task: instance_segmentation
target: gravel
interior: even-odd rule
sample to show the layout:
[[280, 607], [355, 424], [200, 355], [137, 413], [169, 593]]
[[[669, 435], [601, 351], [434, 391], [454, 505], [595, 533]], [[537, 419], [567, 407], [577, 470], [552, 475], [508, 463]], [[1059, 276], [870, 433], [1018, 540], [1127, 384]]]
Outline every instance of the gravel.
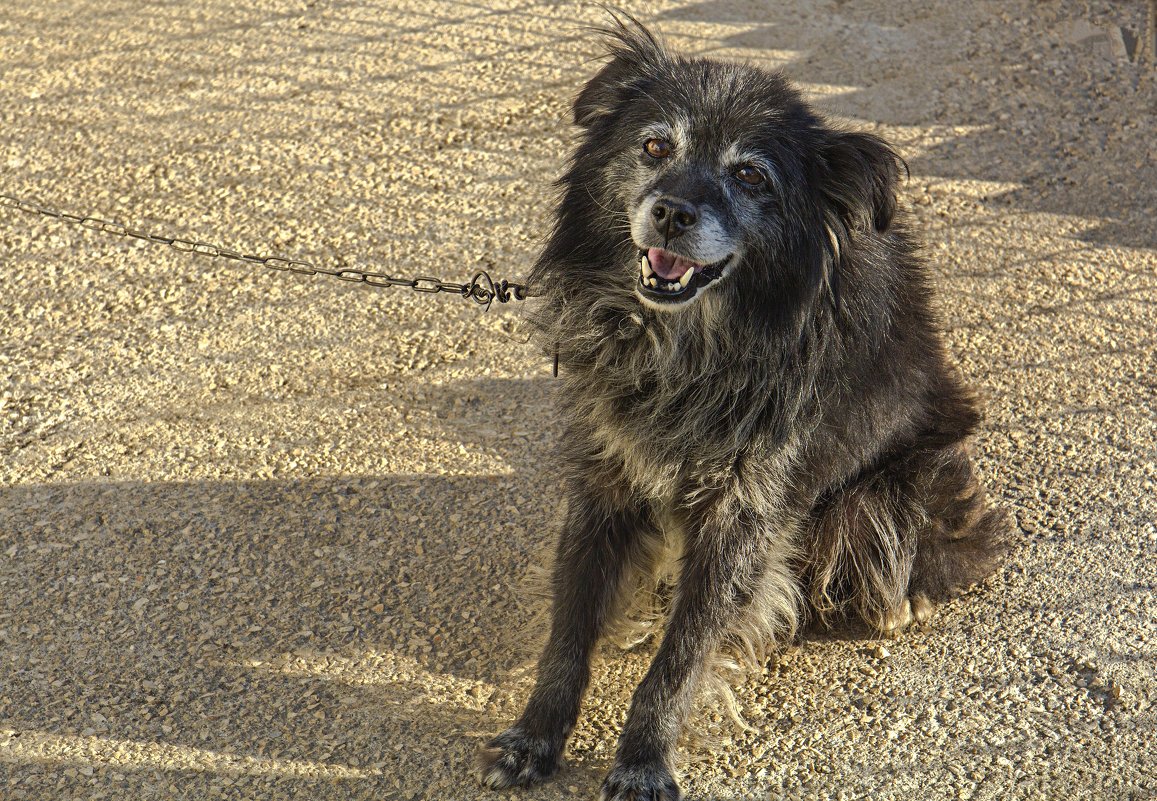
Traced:
[[[0, 789], [0, 799], [494, 798], [467, 778], [474, 748], [516, 715], [530, 682], [522, 634], [534, 609], [524, 587], [556, 517], [550, 363], [524, 342], [517, 303], [485, 312], [456, 298], [371, 289], [186, 255], [0, 209]], [[682, 781], [691, 798], [1145, 799], [1157, 797], [1157, 408], [1157, 66], [1146, 2], [883, 0], [767, 3], [722, 0], [635, 5], [677, 48], [782, 67], [825, 108], [896, 142], [912, 169], [904, 194], [938, 277], [951, 348], [989, 401], [977, 447], [980, 470], [1019, 523], [1015, 555], [985, 587], [938, 610], [932, 625], [885, 644], [859, 632], [813, 633], [736, 689], [750, 732], [707, 710], [707, 737], [687, 744]], [[482, 4], [203, 0], [196, 4], [67, 0], [7, 5], [0, 14], [0, 192], [246, 251], [464, 281], [480, 266], [509, 279], [524, 278], [542, 235], [570, 137], [567, 107], [597, 52], [582, 24], [606, 19], [595, 6], [496, 0]], [[595, 798], [632, 688], [647, 665], [647, 648], [602, 659], [561, 777], [516, 799]]]

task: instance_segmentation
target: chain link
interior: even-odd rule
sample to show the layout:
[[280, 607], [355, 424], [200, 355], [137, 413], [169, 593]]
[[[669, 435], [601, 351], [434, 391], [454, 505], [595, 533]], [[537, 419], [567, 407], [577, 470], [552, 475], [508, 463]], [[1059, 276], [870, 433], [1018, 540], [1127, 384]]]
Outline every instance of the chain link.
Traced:
[[410, 278], [395, 277], [383, 272], [364, 271], [351, 268], [329, 269], [308, 262], [281, 257], [247, 254], [204, 242], [176, 237], [170, 237], [131, 228], [120, 223], [62, 212], [30, 201], [0, 193], [0, 206], [73, 224], [91, 230], [167, 246], [181, 252], [263, 266], [274, 270], [309, 275], [322, 275], [379, 288], [394, 287], [408, 288], [419, 293], [450, 293], [472, 300], [488, 309], [494, 301], [504, 303], [514, 300], [525, 300], [531, 293], [526, 285], [503, 280], [495, 282], [486, 270], [479, 270], [466, 284], [444, 281], [435, 277], [421, 276]]

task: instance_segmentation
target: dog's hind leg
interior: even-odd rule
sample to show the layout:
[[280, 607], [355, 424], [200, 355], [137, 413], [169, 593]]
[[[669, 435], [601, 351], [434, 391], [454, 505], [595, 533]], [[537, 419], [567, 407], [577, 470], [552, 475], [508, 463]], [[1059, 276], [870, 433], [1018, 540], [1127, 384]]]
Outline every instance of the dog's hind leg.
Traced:
[[478, 765], [481, 782], [492, 789], [538, 783], [557, 772], [565, 743], [577, 719], [581, 701], [590, 677], [589, 663], [593, 648], [618, 606], [629, 571], [638, 560], [646, 558], [645, 545], [654, 539], [649, 510], [641, 501], [632, 509], [615, 508], [607, 498], [580, 487], [570, 494], [566, 519], [560, 535], [552, 577], [552, 624], [548, 642], [538, 664], [536, 684], [521, 718], [511, 727], [492, 740], [479, 752]]
[[909, 586], [909, 596], [926, 598], [933, 602], [945, 601], [985, 578], [994, 570], [1007, 549], [1010, 529], [1008, 516], [1003, 509], [990, 505], [985, 491], [976, 478], [970, 457], [964, 445], [958, 444], [922, 458], [916, 457], [908, 466], [912, 496], [925, 512], [927, 523], [919, 529]]
[[916, 448], [870, 469], [830, 494], [818, 505], [806, 540], [803, 572], [811, 606], [821, 619], [849, 608], [882, 633], [893, 634], [929, 618], [936, 603], [947, 599], [986, 577], [995, 567], [1006, 546], [1007, 521], [1003, 511], [989, 507], [963, 444], [956, 443], [941, 447]]
[[635, 691], [613, 765], [603, 784], [602, 801], [631, 801], [638, 799], [673, 801], [681, 796], [669, 765], [677, 740], [710, 655], [721, 645], [736, 622], [758, 605], [760, 614], [771, 612], [777, 619], [770, 628], [786, 633], [795, 627], [797, 603], [796, 583], [787, 564], [789, 534], [740, 501], [738, 492], [689, 522], [681, 572], [675, 590], [675, 598], [664, 638], [646, 676]]

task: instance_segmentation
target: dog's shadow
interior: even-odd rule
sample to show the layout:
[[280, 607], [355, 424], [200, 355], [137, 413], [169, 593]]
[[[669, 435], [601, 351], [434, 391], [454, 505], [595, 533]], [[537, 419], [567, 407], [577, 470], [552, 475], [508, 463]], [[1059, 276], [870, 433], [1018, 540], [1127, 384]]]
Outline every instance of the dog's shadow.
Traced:
[[[316, 782], [354, 781], [405, 797], [424, 790], [432, 777], [458, 786], [469, 771], [478, 740], [499, 730], [516, 715], [508, 685], [527, 653], [513, 646], [529, 615], [519, 587], [547, 532], [555, 492], [549, 472], [538, 469], [552, 447], [544, 379], [481, 381], [430, 388], [410, 424], [415, 433], [450, 437], [507, 469], [463, 475], [401, 474], [175, 482], [100, 481], [0, 487], [0, 546], [10, 603], [0, 610], [0, 638], [8, 663], [0, 713], [25, 759], [111, 771], [106, 753], [123, 752], [116, 763], [126, 797], [140, 797], [165, 772], [188, 770], [188, 793], [200, 793], [226, 774], [303, 791]], [[413, 761], [435, 767], [419, 776], [405, 767]]]

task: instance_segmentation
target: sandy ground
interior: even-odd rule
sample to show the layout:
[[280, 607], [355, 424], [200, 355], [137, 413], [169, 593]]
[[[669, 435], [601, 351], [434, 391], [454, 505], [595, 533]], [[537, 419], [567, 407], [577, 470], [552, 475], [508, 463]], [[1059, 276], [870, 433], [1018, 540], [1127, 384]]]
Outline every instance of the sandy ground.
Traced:
[[[519, 309], [292, 276], [180, 254], [0, 208], [0, 799], [499, 799], [467, 778], [474, 748], [515, 716], [529, 686], [510, 641], [529, 616], [518, 589], [555, 516], [549, 362], [519, 339]], [[682, 784], [691, 799], [1141, 799], [1157, 797], [1157, 492], [1157, 68], [1146, 2], [701, 0], [632, 6], [682, 49], [781, 67], [827, 109], [895, 141], [912, 169], [904, 192], [935, 268], [954, 353], [988, 398], [989, 415], [978, 445], [980, 468], [1018, 522], [1016, 553], [994, 580], [897, 642], [814, 634], [737, 690], [751, 733], [720, 726], [717, 743], [688, 746]], [[595, 7], [528, 2], [47, 0], [0, 7], [0, 192], [247, 250], [463, 281], [478, 265], [521, 278], [534, 256], [569, 140], [568, 105], [597, 51], [580, 24], [605, 19]], [[631, 690], [646, 666], [646, 651], [602, 660], [562, 775], [517, 799], [594, 798]]]

